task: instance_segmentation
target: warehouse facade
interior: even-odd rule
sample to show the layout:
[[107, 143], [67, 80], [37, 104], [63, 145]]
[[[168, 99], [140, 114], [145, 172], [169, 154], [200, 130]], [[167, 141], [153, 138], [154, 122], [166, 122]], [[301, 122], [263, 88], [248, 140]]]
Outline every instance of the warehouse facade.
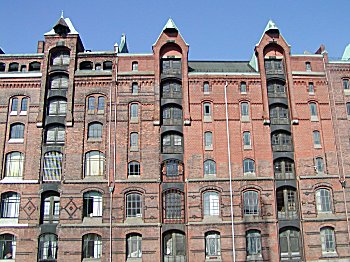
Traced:
[[291, 49], [272, 20], [268, 23], [250, 61], [188, 61], [189, 46], [172, 20], [167, 22], [149, 54], [135, 54], [128, 51], [125, 35], [112, 51], [94, 52], [85, 50], [79, 35], [68, 18], [61, 17], [50, 32], [45, 34], [45, 41], [39, 41], [37, 54], [0, 54], [0, 132], [1, 178], [0, 259], [16, 261], [162, 261], [166, 262], [205, 261], [350, 261], [349, 199], [350, 195], [347, 182], [350, 166], [349, 120], [350, 116], [350, 61], [346, 51], [342, 60], [330, 61], [323, 45], [313, 54], [291, 54]]

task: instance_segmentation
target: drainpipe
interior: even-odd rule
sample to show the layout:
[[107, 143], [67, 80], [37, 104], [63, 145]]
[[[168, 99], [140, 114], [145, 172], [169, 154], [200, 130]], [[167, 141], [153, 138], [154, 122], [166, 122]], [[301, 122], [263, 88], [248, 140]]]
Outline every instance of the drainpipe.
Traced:
[[236, 261], [235, 246], [234, 222], [233, 209], [233, 197], [232, 178], [231, 155], [230, 154], [230, 138], [229, 131], [228, 112], [227, 92], [227, 90], [228, 82], [226, 81], [224, 89], [225, 100], [225, 104], [226, 124], [227, 144], [228, 160], [229, 177], [230, 189], [230, 204], [231, 224], [232, 244], [232, 261], [234, 262]]

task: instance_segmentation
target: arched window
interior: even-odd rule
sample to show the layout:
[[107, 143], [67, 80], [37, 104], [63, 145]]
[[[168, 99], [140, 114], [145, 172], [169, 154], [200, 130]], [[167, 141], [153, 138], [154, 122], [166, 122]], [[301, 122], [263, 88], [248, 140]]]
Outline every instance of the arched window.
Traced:
[[243, 211], [244, 209], [244, 215], [258, 215], [259, 213], [259, 198], [258, 200], [259, 195], [258, 192], [250, 190], [243, 193], [243, 198], [244, 206]]
[[300, 232], [297, 228], [288, 227], [283, 229], [282, 229], [279, 234], [280, 254], [280, 255], [282, 259], [280, 260], [294, 259], [300, 258], [300, 248], [301, 250], [300, 241]]
[[38, 258], [40, 262], [43, 261], [56, 261], [57, 259], [58, 242], [58, 238], [57, 235], [50, 233], [46, 234], [44, 234], [39, 237], [39, 243]]
[[312, 95], [314, 94], [315, 90], [313, 82], [309, 82], [308, 87], [308, 93]]
[[273, 151], [292, 151], [292, 137], [290, 133], [281, 131], [277, 131], [273, 133], [271, 139], [272, 147]]
[[206, 258], [221, 256], [221, 248], [220, 237], [220, 233], [218, 232], [212, 231], [214, 232], [207, 232], [205, 235], [205, 242]]
[[242, 102], [241, 105], [241, 120], [244, 121], [249, 121], [249, 103], [247, 102]]
[[61, 75], [56, 75], [51, 78], [50, 81], [50, 88], [53, 89], [64, 89], [62, 90], [68, 89], [68, 85], [69, 81], [68, 76], [60, 74]]
[[90, 61], [84, 61], [80, 63], [79, 68], [81, 70], [92, 70], [93, 68], [93, 63]]
[[203, 93], [205, 94], [209, 94], [211, 90], [210, 91], [210, 87], [209, 82], [204, 82], [203, 87]]
[[126, 214], [126, 218], [141, 218], [142, 216], [142, 198], [141, 194], [137, 193], [130, 193], [126, 195], [126, 201], [125, 206], [126, 204], [126, 211], [125, 209]]
[[126, 244], [127, 244], [126, 248], [127, 254], [127, 258], [141, 258], [142, 256], [142, 235], [140, 234], [134, 233], [130, 233], [132, 234], [128, 234], [126, 238]]
[[24, 136], [24, 124], [20, 123], [15, 123], [10, 126], [10, 141], [16, 142], [15, 141], [19, 142], [23, 142]]
[[51, 54], [51, 65], [56, 66], [69, 65], [70, 61], [70, 55], [68, 50], [60, 50], [62, 51], [58, 51]]
[[41, 216], [41, 223], [46, 224], [56, 224], [59, 222], [60, 202], [60, 194], [54, 191], [49, 191], [42, 194]]
[[63, 144], [65, 141], [65, 127], [62, 125], [51, 125], [53, 126], [49, 126], [46, 131], [46, 143], [51, 144], [55, 143], [58, 144]]
[[162, 117], [163, 125], [182, 125], [182, 111], [181, 107], [173, 105], [168, 105], [162, 108]]
[[20, 196], [18, 193], [14, 192], [6, 192], [1, 195], [1, 218], [18, 218], [19, 212], [20, 200]]
[[15, 259], [16, 249], [16, 238], [14, 235], [10, 234], [4, 234], [0, 235], [0, 259], [4, 259], [5, 260], [9, 259], [10, 260]]
[[132, 61], [132, 71], [138, 71], [138, 62], [134, 61], [133, 63]]
[[106, 61], [104, 62], [103, 63], [103, 70], [112, 70], [112, 65], [114, 64], [110, 61]]
[[104, 113], [105, 105], [105, 98], [104, 96], [92, 95], [88, 97], [87, 102], [87, 106], [88, 114], [102, 114]]
[[324, 170], [324, 161], [322, 157], [319, 157], [315, 158], [315, 170], [317, 174], [323, 174]]
[[342, 78], [343, 88], [345, 90], [349, 90], [350, 88], [350, 84], [349, 79], [345, 79], [347, 78], [343, 79]]
[[40, 71], [40, 66], [42, 65], [38, 62], [31, 62], [29, 65], [29, 71]]
[[6, 159], [5, 177], [22, 177], [23, 173], [24, 154], [23, 154], [19, 152], [12, 152], [7, 154]]
[[18, 72], [19, 70], [19, 64], [15, 62], [9, 64], [9, 68], [8, 71], [11, 72]]
[[132, 132], [130, 135], [130, 151], [138, 151], [139, 137], [137, 132]]
[[210, 192], [205, 192], [203, 195], [203, 202], [204, 212], [204, 216], [219, 216], [220, 214], [220, 208], [219, 195], [217, 192], [209, 191]]
[[184, 205], [183, 201], [184, 201], [182, 192], [174, 189], [170, 189], [166, 191], [165, 191], [163, 195], [163, 205], [164, 219], [169, 223], [175, 223], [181, 221], [184, 217]]
[[324, 227], [320, 229], [321, 240], [322, 250], [322, 254], [335, 253], [336, 253], [336, 245], [334, 229], [331, 227]]
[[171, 231], [165, 233], [163, 239], [163, 261], [186, 261], [186, 241], [185, 234], [179, 231]]
[[0, 72], [5, 72], [6, 66], [6, 64], [1, 62], [0, 63]]
[[182, 98], [182, 89], [181, 84], [175, 81], [169, 81], [162, 84], [162, 98]]
[[136, 103], [132, 103], [130, 106], [130, 121], [137, 121], [138, 119], [138, 104]]
[[101, 139], [102, 137], [102, 133], [103, 125], [101, 123], [97, 122], [93, 122], [88, 125], [88, 139]]
[[248, 257], [255, 256], [261, 256], [262, 249], [261, 242], [261, 235], [260, 231], [256, 230], [248, 230], [246, 233], [246, 247], [247, 255]]
[[274, 163], [274, 170], [275, 178], [278, 179], [284, 180], [285, 179], [292, 179], [295, 177], [294, 174], [295, 173], [294, 168], [294, 163], [291, 159], [285, 158], [278, 158]]
[[132, 93], [133, 95], [137, 95], [139, 92], [139, 88], [138, 83], [134, 82], [132, 84]]
[[204, 140], [205, 150], [209, 150], [213, 149], [213, 145], [212, 132], [208, 131], [204, 133]]
[[313, 102], [309, 104], [311, 117], [311, 121], [317, 121], [318, 119], [317, 107], [316, 103]]
[[85, 156], [85, 176], [103, 176], [104, 174], [104, 168], [105, 156], [102, 152], [98, 151], [89, 151], [91, 152], [87, 152]]
[[316, 191], [316, 202], [317, 212], [320, 213], [332, 213], [332, 199], [331, 192], [329, 189], [323, 188], [321, 188]]
[[59, 181], [61, 180], [62, 168], [62, 163], [63, 157], [62, 153], [54, 151], [49, 151], [44, 154], [44, 165], [43, 170], [44, 172], [43, 177], [43, 181]]
[[101, 236], [97, 234], [87, 234], [83, 236], [83, 248], [82, 253], [83, 259], [86, 258], [94, 258], [96, 259], [101, 258], [102, 252], [102, 243]]
[[83, 216], [86, 217], [101, 217], [102, 215], [103, 206], [102, 203], [102, 195], [100, 192], [94, 191], [90, 191], [83, 194]]
[[244, 133], [243, 131], [243, 143], [244, 149], [250, 149], [251, 147], [251, 133], [249, 131], [245, 131]]
[[48, 111], [48, 115], [51, 116], [64, 116], [66, 115], [67, 107], [67, 102], [65, 98], [58, 97], [60, 98], [55, 98], [50, 100], [49, 102]]
[[295, 219], [297, 216], [297, 200], [296, 191], [294, 188], [290, 187], [282, 187], [277, 189], [276, 194], [277, 204], [277, 208], [278, 218], [281, 219]]
[[139, 162], [135, 161], [132, 161], [128, 163], [128, 176], [139, 176], [140, 174], [140, 166]]
[[163, 135], [162, 140], [162, 153], [182, 153], [183, 151], [183, 146], [182, 137], [180, 134], [174, 133], [167, 133]]
[[163, 162], [162, 171], [163, 175], [165, 175], [169, 177], [173, 177], [178, 176], [183, 174], [183, 166], [180, 160], [170, 159]]
[[205, 161], [204, 162], [204, 173], [205, 177], [207, 175], [216, 175], [216, 165], [215, 161], [211, 160], [207, 160]]
[[254, 160], [250, 159], [245, 159], [243, 162], [243, 172], [245, 175], [248, 174], [254, 174], [255, 172], [255, 164]]

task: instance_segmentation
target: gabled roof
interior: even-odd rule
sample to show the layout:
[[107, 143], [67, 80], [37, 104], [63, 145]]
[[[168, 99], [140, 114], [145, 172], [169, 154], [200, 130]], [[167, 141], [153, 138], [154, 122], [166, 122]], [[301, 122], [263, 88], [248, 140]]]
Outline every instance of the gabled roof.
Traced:
[[348, 45], [347, 45], [344, 51], [342, 58], [342, 60], [350, 60], [350, 44]]
[[[280, 32], [280, 31], [275, 22], [270, 19], [267, 24], [261, 37], [259, 41], [256, 45], [257, 46], [259, 45], [263, 38], [265, 34], [266, 33], [271, 30], [277, 30], [282, 38], [286, 41]], [[290, 45], [286, 42], [289, 47]]]
[[158, 41], [160, 38], [160, 37], [165, 30], [167, 30], [171, 29], [176, 30], [187, 46], [188, 46], [188, 45], [182, 36], [179, 30], [174, 21], [170, 18], [169, 18], [167, 22], [163, 28], [162, 31], [153, 45], [155, 45]]
[[[70, 19], [69, 18], [65, 18], [61, 17], [54, 27], [55, 27], [60, 23], [64, 23], [69, 29], [71, 31], [67, 34], [72, 35], [79, 35], [79, 34], [74, 27]], [[56, 35], [54, 28], [52, 29], [48, 32], [43, 35], [47, 36], [52, 35]]]

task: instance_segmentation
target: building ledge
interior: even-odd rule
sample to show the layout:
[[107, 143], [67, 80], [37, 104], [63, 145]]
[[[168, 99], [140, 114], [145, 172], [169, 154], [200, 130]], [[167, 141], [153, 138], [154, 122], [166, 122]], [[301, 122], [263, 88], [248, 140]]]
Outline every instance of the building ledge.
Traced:
[[25, 78], [38, 77], [42, 77], [42, 73], [40, 72], [13, 72], [9, 73], [0, 73], [0, 78]]

